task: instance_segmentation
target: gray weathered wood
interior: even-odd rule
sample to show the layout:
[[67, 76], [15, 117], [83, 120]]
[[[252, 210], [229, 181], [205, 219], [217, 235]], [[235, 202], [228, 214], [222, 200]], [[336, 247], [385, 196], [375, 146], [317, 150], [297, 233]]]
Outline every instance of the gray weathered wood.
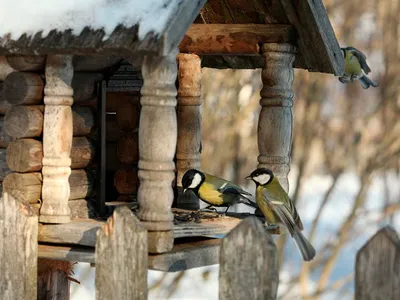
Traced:
[[147, 275], [148, 263], [147, 230], [127, 207], [122, 207], [115, 210], [112, 217], [110, 217], [105, 225], [97, 232], [96, 253], [96, 275], [95, 279], [96, 295], [96, 300], [123, 299], [147, 299]]
[[138, 37], [138, 29], [141, 24], [133, 24], [128, 27], [120, 23], [106, 39], [104, 29], [93, 30], [89, 27], [85, 27], [79, 35], [74, 34], [71, 30], [66, 30], [61, 32], [55, 29], [51, 30], [47, 36], [43, 37], [41, 31], [30, 35], [24, 34], [16, 40], [11, 39], [9, 35], [0, 36], [0, 54], [13, 55], [17, 54], [21, 55], [62, 54], [86, 55], [93, 54], [115, 55], [126, 57], [134, 55], [137, 57], [141, 55], [151, 53], [164, 56], [171, 52], [171, 49], [177, 48], [186, 31], [195, 19], [206, 0], [199, 0], [197, 1], [189, 1], [177, 2], [170, 11], [167, 17], [166, 26], [159, 35], [152, 32], [148, 33], [142, 41]]
[[[150, 255], [148, 257], [148, 269], [166, 272], [173, 272], [182, 271], [194, 268], [218, 264], [219, 258], [220, 239], [208, 239], [194, 242], [185, 242], [175, 245], [171, 251], [164, 254]], [[39, 244], [38, 249], [38, 257], [65, 261], [95, 263], [95, 249], [92, 247], [74, 246], [54, 245], [47, 245]]]
[[46, 61], [46, 56], [44, 55], [11, 55], [6, 57], [6, 59], [9, 65], [14, 69], [20, 72], [35, 72], [39, 71], [44, 70], [45, 65]]
[[95, 263], [95, 250], [93, 247], [71, 246], [66, 246], [46, 245], [38, 244], [38, 257], [43, 258], [66, 261], [76, 262], [80, 262]]
[[175, 51], [161, 59], [154, 56], [146, 56], [142, 68], [142, 74], [144, 82], [141, 92], [141, 110], [139, 130], [139, 175], [140, 184], [138, 194], [138, 200], [140, 204], [139, 217], [149, 231], [149, 250], [153, 253], [165, 253], [173, 248], [173, 236], [171, 230], [173, 226], [173, 216], [171, 209], [173, 198], [172, 182], [175, 177], [175, 167], [174, 158], [176, 150], [177, 140], [176, 96], [177, 92], [175, 84], [177, 75], [176, 53]]
[[261, 97], [260, 103], [262, 107], [259, 118], [258, 125], [258, 146], [260, 154], [258, 157], [258, 167], [262, 167], [271, 169], [279, 180], [285, 190], [289, 190], [288, 174], [290, 170], [290, 158], [292, 142], [293, 119], [292, 110], [294, 94], [292, 88], [292, 84], [294, 77], [293, 63], [294, 59], [295, 47], [289, 44], [264, 44], [262, 47], [263, 55], [265, 62], [262, 72], [262, 77], [263, 87], [260, 93]]
[[209, 240], [190, 242], [174, 245], [173, 249], [165, 254], [149, 255], [149, 269], [167, 272], [173, 272], [182, 271], [198, 267], [202, 267], [217, 264], [219, 259], [220, 239], [209, 239]]
[[400, 299], [400, 239], [394, 228], [387, 226], [377, 232], [357, 253], [355, 269], [355, 300]]
[[38, 228], [38, 218], [29, 206], [18, 201], [6, 193], [3, 193], [2, 199], [0, 199], [0, 272], [0, 291], [1, 299], [8, 300], [32, 300], [36, 299], [37, 289], [37, 248], [38, 242], [37, 238]]
[[4, 120], [4, 125], [3, 125], [5, 133], [11, 137], [16, 138], [21, 138], [38, 137], [42, 134], [43, 130], [43, 106], [37, 105], [30, 106], [15, 106], [9, 109], [6, 114]]
[[[39, 241], [57, 244], [73, 244], [94, 247], [96, 242], [96, 233], [99, 228], [104, 225], [105, 222], [91, 219], [76, 219], [66, 224], [59, 224], [55, 225], [51, 224], [42, 224], [39, 228]], [[206, 236], [223, 235], [231, 231], [241, 220], [239, 219], [227, 217], [220, 217], [220, 218], [208, 220], [204, 220], [200, 223], [195, 223], [193, 222], [174, 225], [173, 232], [175, 238], [193, 237], [200, 236]]]
[[298, 47], [305, 61], [306, 67], [309, 71], [331, 73], [335, 75], [342, 75], [344, 71], [344, 60], [337, 40], [322, 0], [305, 0], [294, 3], [290, 0], [280, 0], [280, 1], [290, 23], [295, 26], [298, 36]]
[[243, 221], [224, 238], [221, 243], [220, 258], [219, 293], [219, 299], [223, 300], [227, 299], [232, 300], [239, 299], [266, 300], [275, 300], [277, 296], [277, 292], [279, 277], [278, 273], [277, 250], [271, 236], [264, 229], [260, 221], [253, 217], [249, 217]]
[[4, 116], [0, 116], [0, 148], [7, 148], [7, 147], [11, 141], [15, 140], [15, 138], [13, 138], [6, 133], [4, 127]]

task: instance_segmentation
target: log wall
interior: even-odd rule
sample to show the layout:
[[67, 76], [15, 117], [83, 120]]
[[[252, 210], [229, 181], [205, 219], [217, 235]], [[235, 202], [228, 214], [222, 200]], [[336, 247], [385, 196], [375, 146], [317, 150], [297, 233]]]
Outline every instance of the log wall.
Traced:
[[[3, 189], [21, 200], [30, 203], [38, 203], [41, 198], [42, 188], [43, 147], [44, 105], [43, 99], [46, 78], [43, 73], [44, 63], [39, 67], [29, 66], [30, 62], [24, 61], [24, 65], [9, 73], [0, 84], [0, 181], [3, 185]], [[96, 83], [103, 78], [103, 74], [98, 72], [75, 72], [71, 84], [74, 91], [74, 105], [72, 106], [73, 134], [72, 146], [70, 155], [72, 172], [69, 178], [70, 188], [70, 200], [92, 199], [95, 191], [96, 166], [95, 162], [96, 152], [96, 125], [95, 110], [97, 106], [97, 94]], [[22, 63], [17, 61], [16, 64], [20, 65]]]
[[[141, 106], [140, 103], [140, 96], [139, 92], [132, 91], [128, 92], [107, 92], [106, 114], [106, 130], [107, 152], [106, 156], [107, 164], [106, 166], [107, 195], [110, 199], [120, 201], [137, 201], [137, 192], [139, 187], [138, 170], [137, 166], [139, 158], [138, 135], [138, 130]], [[138, 91], [140, 88], [140, 80], [138, 80]], [[138, 78], [141, 78], [139, 71]], [[110, 185], [112, 180], [113, 186]]]

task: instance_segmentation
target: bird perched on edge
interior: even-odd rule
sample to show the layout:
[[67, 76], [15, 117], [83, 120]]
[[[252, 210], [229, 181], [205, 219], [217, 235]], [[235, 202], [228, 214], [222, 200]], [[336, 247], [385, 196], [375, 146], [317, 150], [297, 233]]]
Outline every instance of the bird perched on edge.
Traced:
[[208, 204], [207, 208], [212, 206], [219, 207], [227, 207], [225, 213], [228, 211], [229, 207], [238, 203], [242, 203], [257, 209], [257, 204], [250, 200], [245, 196], [251, 196], [253, 195], [244, 190], [239, 186], [233, 183], [223, 179], [200, 171], [195, 169], [191, 169], [186, 172], [182, 178], [182, 184], [184, 193], [188, 190], [192, 190], [196, 195], [200, 199]]
[[362, 52], [357, 49], [353, 47], [347, 47], [345, 48], [341, 48], [342, 52], [345, 62], [345, 68], [344, 73], [340, 78], [339, 76], [339, 81], [343, 83], [351, 82], [358, 79], [364, 89], [368, 89], [371, 86], [378, 87], [378, 83], [365, 76], [372, 71], [371, 70], [366, 61], [366, 56]]
[[259, 207], [263, 213], [268, 224], [269, 225], [281, 223], [286, 227], [294, 240], [297, 247], [304, 261], [309, 261], [313, 259], [316, 253], [314, 248], [301, 232], [303, 229], [303, 224], [297, 211], [294, 204], [271, 170], [264, 168], [258, 168], [249, 175], [246, 179], [250, 179], [254, 181], [256, 185], [256, 200]]

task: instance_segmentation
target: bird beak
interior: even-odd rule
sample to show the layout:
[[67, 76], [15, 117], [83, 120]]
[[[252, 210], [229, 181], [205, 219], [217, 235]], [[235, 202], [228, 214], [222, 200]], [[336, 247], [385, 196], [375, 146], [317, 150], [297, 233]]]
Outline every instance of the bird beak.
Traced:
[[244, 179], [251, 180], [252, 180], [252, 177], [250, 176], [248, 176]]
[[186, 193], [187, 189], [188, 188], [184, 188], [183, 191], [184, 195]]

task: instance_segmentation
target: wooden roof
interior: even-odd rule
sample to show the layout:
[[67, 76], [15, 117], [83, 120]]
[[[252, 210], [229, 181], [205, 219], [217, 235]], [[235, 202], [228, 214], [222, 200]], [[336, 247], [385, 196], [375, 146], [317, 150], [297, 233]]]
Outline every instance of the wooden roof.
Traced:
[[[322, 0], [212, 0], [208, 0], [194, 23], [203, 24], [292, 24], [296, 33], [295, 43], [298, 47], [299, 52], [295, 61], [295, 67], [300, 68], [308, 69], [309, 71], [331, 73], [337, 75], [341, 75], [344, 70], [344, 62], [341, 54], [339, 45], [328, 17]], [[244, 56], [234, 55], [218, 56], [203, 56], [203, 67], [226, 68], [260, 68], [264, 65], [261, 55]]]
[[172, 14], [168, 17], [170, 21], [159, 36], [149, 32], [143, 40], [138, 39], [138, 24], [128, 28], [121, 25], [116, 27], [108, 39], [103, 40], [104, 31], [85, 28], [79, 36], [74, 36], [71, 31], [58, 32], [53, 30], [44, 39], [39, 32], [33, 36], [24, 35], [16, 41], [6, 36], [0, 37], [0, 55], [22, 55], [61, 54], [87, 55], [98, 54], [137, 58], [139, 66], [141, 54], [152, 54], [165, 55], [179, 45], [180, 51], [197, 53], [202, 56], [202, 67], [243, 69], [262, 68], [264, 63], [259, 46], [263, 43], [291, 43], [297, 46], [298, 52], [293, 66], [315, 72], [321, 72], [341, 75], [344, 70], [344, 61], [336, 38], [322, 0], [208, 0], [180, 1]]
[[162, 30], [161, 34], [157, 35], [152, 32], [148, 33], [144, 39], [139, 40], [138, 35], [139, 23], [129, 27], [122, 25], [117, 26], [108, 38], [103, 40], [105, 33], [103, 29], [95, 30], [85, 27], [83, 31], [78, 35], [73, 35], [71, 30], [62, 31], [52, 30], [47, 36], [43, 37], [41, 31], [31, 36], [24, 34], [15, 41], [8, 35], [0, 36], [0, 55], [33, 55], [56, 54], [65, 54], [84, 55], [99, 54], [116, 55], [126, 57], [134, 55], [154, 53], [163, 57], [178, 46], [185, 33], [193, 22], [206, 0], [197, 0], [195, 1], [177, 1], [168, 19], [166, 27]]

